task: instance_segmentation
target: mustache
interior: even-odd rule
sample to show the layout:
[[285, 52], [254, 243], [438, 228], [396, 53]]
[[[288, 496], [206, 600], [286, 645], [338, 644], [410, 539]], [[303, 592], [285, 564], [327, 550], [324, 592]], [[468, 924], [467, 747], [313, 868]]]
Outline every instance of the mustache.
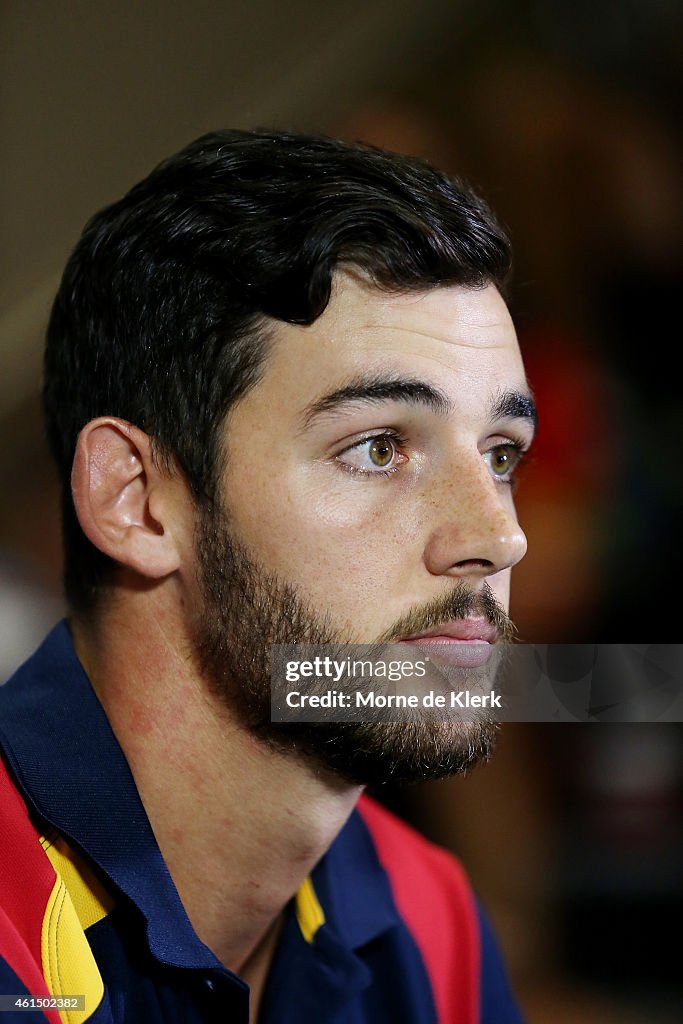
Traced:
[[425, 605], [411, 609], [378, 638], [376, 644], [388, 644], [396, 642], [402, 637], [413, 634], [421, 633], [452, 621], [475, 616], [485, 618], [489, 624], [496, 628], [498, 641], [504, 643], [513, 643], [517, 635], [517, 630], [512, 620], [494, 595], [489, 585], [485, 582], [482, 588], [476, 591], [461, 583], [457, 588], [447, 594], [434, 599]]

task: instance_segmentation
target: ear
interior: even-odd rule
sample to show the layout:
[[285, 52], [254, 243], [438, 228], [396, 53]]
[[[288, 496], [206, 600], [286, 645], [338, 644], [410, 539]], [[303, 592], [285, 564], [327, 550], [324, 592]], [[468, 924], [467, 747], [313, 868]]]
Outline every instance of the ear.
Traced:
[[168, 478], [154, 463], [150, 437], [129, 423], [113, 417], [104, 417], [89, 422], [79, 434], [71, 477], [74, 505], [81, 527], [88, 538], [96, 547], [116, 561], [151, 579], [159, 579], [175, 571], [180, 565], [180, 554], [173, 535], [172, 487]]

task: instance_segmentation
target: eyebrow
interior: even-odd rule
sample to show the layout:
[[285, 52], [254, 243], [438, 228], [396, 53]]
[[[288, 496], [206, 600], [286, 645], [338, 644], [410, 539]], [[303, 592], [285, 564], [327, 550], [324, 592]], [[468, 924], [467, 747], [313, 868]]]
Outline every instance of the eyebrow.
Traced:
[[446, 415], [453, 410], [448, 397], [439, 389], [420, 380], [378, 377], [372, 378], [363, 377], [352, 381], [342, 387], [310, 404], [303, 413], [303, 424], [305, 428], [310, 427], [313, 421], [326, 413], [339, 412], [340, 407], [357, 404], [376, 404], [387, 401], [400, 401], [410, 404], [427, 406], [439, 415]]
[[[316, 419], [327, 414], [343, 412], [345, 406], [377, 404], [388, 401], [400, 401], [408, 404], [425, 406], [442, 417], [453, 413], [453, 404], [445, 393], [433, 385], [420, 380], [407, 378], [361, 377], [312, 402], [302, 413], [303, 428], [308, 429]], [[538, 418], [536, 406], [530, 393], [513, 390], [497, 392], [490, 405], [489, 416], [492, 421], [507, 418], [529, 420], [536, 429]]]
[[498, 393], [491, 404], [490, 411], [490, 419], [493, 421], [510, 418], [515, 419], [525, 419], [531, 422], [535, 431], [538, 424], [538, 412], [534, 399], [530, 392], [522, 392], [514, 390], [506, 390]]

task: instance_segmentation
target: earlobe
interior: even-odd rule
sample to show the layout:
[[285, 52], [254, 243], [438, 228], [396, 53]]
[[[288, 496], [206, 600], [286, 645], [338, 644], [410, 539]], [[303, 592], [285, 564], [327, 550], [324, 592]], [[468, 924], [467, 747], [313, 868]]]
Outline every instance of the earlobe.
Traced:
[[88, 422], [79, 435], [73, 464], [71, 481], [74, 504], [81, 527], [88, 538], [96, 547], [116, 561], [151, 579], [159, 579], [175, 571], [179, 566], [180, 560], [171, 525], [167, 479], [155, 464], [149, 436], [125, 421], [110, 416]]

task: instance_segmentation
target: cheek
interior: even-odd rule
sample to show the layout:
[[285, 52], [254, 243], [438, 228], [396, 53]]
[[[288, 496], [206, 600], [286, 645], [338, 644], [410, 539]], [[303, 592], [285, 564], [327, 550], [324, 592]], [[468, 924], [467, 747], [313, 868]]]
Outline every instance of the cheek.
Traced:
[[332, 470], [325, 485], [302, 476], [294, 481], [279, 480], [272, 486], [264, 485], [262, 476], [258, 487], [250, 489], [246, 477], [231, 492], [230, 515], [239, 538], [260, 563], [325, 607], [344, 607], [347, 612], [359, 604], [381, 599], [385, 604], [389, 595], [400, 601], [410, 589], [410, 580], [421, 565], [424, 545], [424, 525], [416, 494], [392, 479], [374, 482], [339, 479], [339, 470]]

